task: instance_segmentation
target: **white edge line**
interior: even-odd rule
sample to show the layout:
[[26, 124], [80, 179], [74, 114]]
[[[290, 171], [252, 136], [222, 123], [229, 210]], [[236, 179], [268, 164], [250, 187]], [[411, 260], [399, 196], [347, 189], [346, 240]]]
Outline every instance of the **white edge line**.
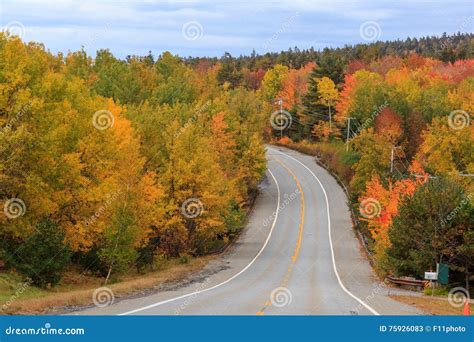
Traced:
[[266, 247], [269, 241], [275, 226], [278, 217], [280, 204], [280, 189], [277, 181], [273, 173], [272, 173], [268, 167], [268, 171], [272, 177], [276, 185], [278, 196], [277, 205], [275, 213], [276, 213], [269, 233], [263, 245], [259, 251], [256, 255], [247, 266], [237, 273], [228, 279], [207, 289], [200, 290], [187, 294], [172, 298], [162, 301], [140, 308], [125, 312], [117, 315], [122, 316], [131, 314], [149, 309], [155, 307], [178, 300], [183, 299], [187, 297], [199, 294], [215, 289], [231, 281], [236, 278], [247, 270], [257, 259], [261, 254]]
[[338, 273], [335, 260], [335, 256], [333, 246], [331, 232], [331, 223], [329, 209], [329, 203], [327, 194], [325, 189], [318, 177], [304, 164], [295, 158], [287, 154], [272, 148], [268, 148], [286, 156], [292, 159], [300, 164], [309, 171], [319, 184], [323, 191], [325, 198], [327, 209], [328, 228], [330, 248], [334, 272], [337, 278], [339, 284], [342, 289], [349, 295], [356, 300], [372, 313], [375, 315], [380, 315], [379, 313], [359, 298], [352, 293], [346, 288], [342, 282]]

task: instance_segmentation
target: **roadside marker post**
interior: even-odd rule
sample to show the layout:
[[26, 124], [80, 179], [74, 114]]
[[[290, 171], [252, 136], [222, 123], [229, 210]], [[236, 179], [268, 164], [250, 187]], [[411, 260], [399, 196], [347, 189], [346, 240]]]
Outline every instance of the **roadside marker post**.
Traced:
[[463, 315], [468, 316], [470, 316], [470, 306], [469, 297], [466, 297], [466, 298], [463, 310]]

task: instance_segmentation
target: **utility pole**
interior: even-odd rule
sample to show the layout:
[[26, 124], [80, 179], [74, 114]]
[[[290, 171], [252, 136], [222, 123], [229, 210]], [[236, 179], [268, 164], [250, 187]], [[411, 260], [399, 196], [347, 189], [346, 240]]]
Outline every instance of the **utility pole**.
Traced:
[[394, 151], [397, 149], [401, 149], [401, 147], [399, 146], [394, 146], [393, 148], [392, 146], [391, 154], [390, 171], [390, 173], [393, 173], [394, 159]]
[[349, 144], [350, 128], [350, 120], [353, 118], [349, 117], [348, 118], [347, 132], [346, 141], [346, 153], [348, 150]]
[[[279, 111], [280, 113], [280, 122], [282, 122], [283, 116], [283, 110], [282, 108], [283, 102], [282, 98], [279, 98], [278, 101], [278, 103], [280, 107]], [[282, 139], [282, 135], [283, 129], [282, 127], [280, 130], [280, 140]]]
[[330, 129], [332, 132], [332, 119], [331, 110], [331, 106], [329, 102], [329, 99], [328, 101], [329, 113], [329, 117]]
[[390, 169], [390, 173], [393, 173], [393, 168], [394, 152], [394, 148], [392, 148], [391, 152], [391, 156]]

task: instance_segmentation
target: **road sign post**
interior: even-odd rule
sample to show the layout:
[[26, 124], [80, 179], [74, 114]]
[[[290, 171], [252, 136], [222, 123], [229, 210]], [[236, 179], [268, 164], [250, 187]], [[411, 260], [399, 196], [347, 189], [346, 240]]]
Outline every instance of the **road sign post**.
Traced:
[[424, 280], [429, 280], [430, 282], [431, 295], [433, 296], [434, 282], [435, 281], [437, 281], [438, 277], [438, 273], [436, 272], [425, 272], [424, 278], [426, 279]]

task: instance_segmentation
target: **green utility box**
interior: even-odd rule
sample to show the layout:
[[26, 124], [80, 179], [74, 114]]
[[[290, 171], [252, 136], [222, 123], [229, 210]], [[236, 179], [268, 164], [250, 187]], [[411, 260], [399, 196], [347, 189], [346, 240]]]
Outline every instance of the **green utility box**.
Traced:
[[437, 263], [438, 279], [438, 283], [442, 285], [447, 285], [449, 281], [449, 268], [447, 264], [445, 264], [439, 263], [438, 265]]

